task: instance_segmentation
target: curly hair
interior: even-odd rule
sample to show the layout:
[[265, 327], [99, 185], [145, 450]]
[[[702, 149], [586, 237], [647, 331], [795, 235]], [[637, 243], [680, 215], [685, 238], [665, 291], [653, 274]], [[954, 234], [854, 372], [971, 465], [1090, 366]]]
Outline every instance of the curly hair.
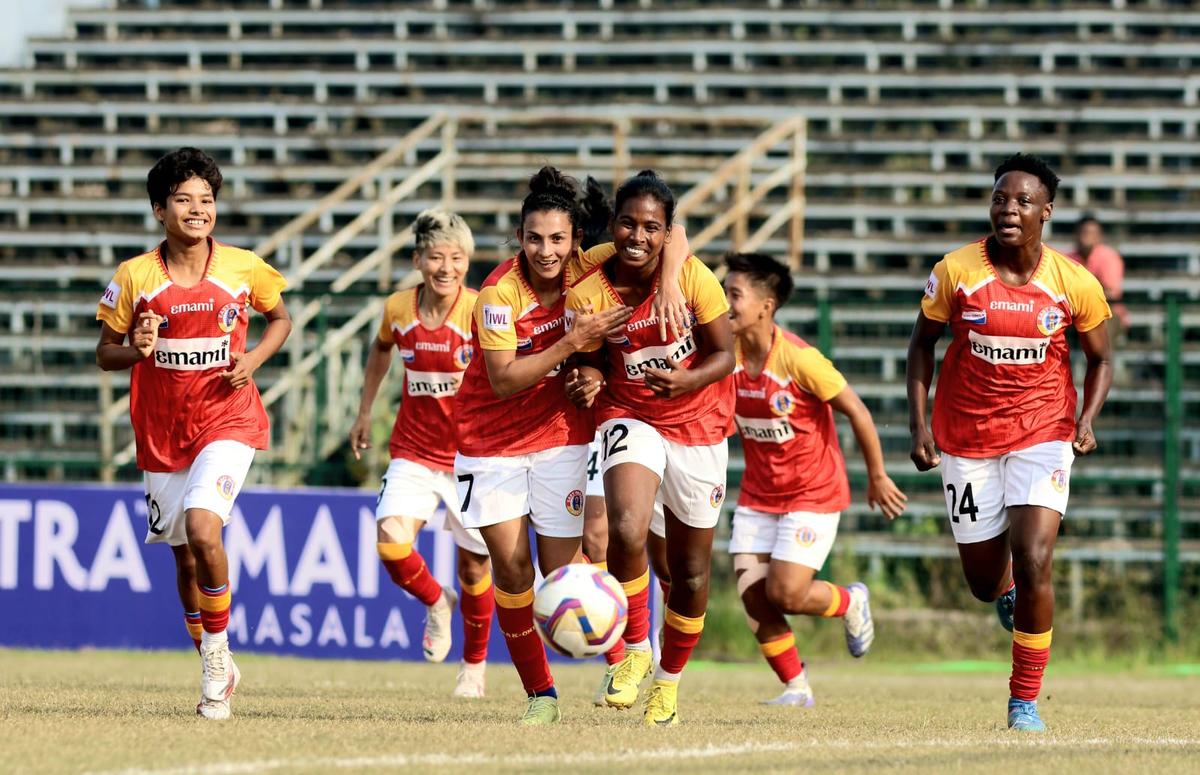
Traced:
[[994, 181], [998, 181], [1004, 174], [1014, 171], [1024, 172], [1038, 178], [1047, 190], [1048, 200], [1053, 203], [1060, 179], [1045, 161], [1036, 156], [1022, 153], [1017, 153], [1004, 160], [995, 170]]
[[208, 183], [215, 200], [222, 185], [223, 177], [217, 164], [211, 157], [199, 149], [192, 147], [182, 147], [165, 155], [156, 162], [149, 172], [146, 185], [150, 203], [165, 207], [167, 199], [176, 191], [179, 185], [194, 177], [199, 177]]

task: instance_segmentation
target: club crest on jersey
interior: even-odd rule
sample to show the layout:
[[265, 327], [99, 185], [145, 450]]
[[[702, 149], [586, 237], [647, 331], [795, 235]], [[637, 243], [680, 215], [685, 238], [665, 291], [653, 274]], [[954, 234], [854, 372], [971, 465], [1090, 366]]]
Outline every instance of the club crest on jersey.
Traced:
[[583, 493], [577, 489], [571, 491], [566, 497], [565, 502], [566, 508], [569, 513], [574, 516], [579, 516], [583, 513], [584, 501]]
[[217, 479], [216, 484], [217, 489], [221, 496], [227, 500], [232, 500], [235, 487], [234, 479], [228, 475], [223, 475]]
[[1059, 493], [1064, 493], [1067, 488], [1067, 476], [1065, 470], [1061, 469], [1056, 469], [1050, 476], [1051, 485]]
[[1040, 310], [1036, 318], [1039, 331], [1044, 335], [1049, 336], [1055, 333], [1062, 327], [1065, 320], [1065, 316], [1061, 309], [1055, 306], [1047, 306]]
[[400, 348], [400, 358], [406, 363], [413, 363], [415, 360], [415, 352], [413, 349], [405, 348]]
[[961, 315], [961, 321], [978, 325], [984, 325], [987, 321], [987, 311], [979, 309], [963, 309]]
[[469, 365], [473, 357], [474, 352], [473, 345], [469, 344], [463, 344], [454, 351], [453, 357], [455, 365], [461, 369], [466, 369]]
[[240, 306], [236, 303], [231, 303], [223, 306], [217, 314], [217, 324], [224, 333], [229, 333], [233, 331], [236, 326], [237, 320], [240, 313]]
[[772, 412], [778, 416], [788, 416], [793, 413], [795, 406], [795, 402], [792, 395], [787, 390], [780, 390], [770, 396], [769, 403]]
[[810, 526], [806, 525], [799, 528], [796, 533], [795, 539], [798, 544], [804, 547], [810, 547], [817, 541], [818, 537], [817, 532]]
[[725, 485], [717, 485], [710, 494], [710, 504], [713, 508], [717, 508], [723, 500], [725, 495]]

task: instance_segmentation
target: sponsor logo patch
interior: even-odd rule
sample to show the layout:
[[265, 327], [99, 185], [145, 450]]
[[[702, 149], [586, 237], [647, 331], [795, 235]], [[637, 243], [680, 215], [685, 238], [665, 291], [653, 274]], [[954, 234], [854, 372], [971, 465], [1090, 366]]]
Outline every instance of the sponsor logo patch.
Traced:
[[232, 500], [235, 488], [235, 483], [233, 478], [228, 475], [221, 475], [216, 481], [216, 487], [221, 496], [227, 500]]
[[681, 340], [669, 345], [647, 347], [631, 352], [622, 353], [627, 378], [633, 381], [643, 381], [646, 369], [651, 368], [662, 370], [668, 370], [672, 359], [678, 363], [682, 363], [686, 358], [696, 352], [696, 345], [693, 337], [689, 333]]
[[710, 495], [710, 504], [713, 508], [717, 508], [720, 505], [724, 498], [725, 492], [725, 487], [723, 484], [715, 486]]
[[1068, 482], [1065, 470], [1061, 469], [1056, 469], [1050, 476], [1050, 480], [1052, 485], [1057, 492], [1062, 493], [1066, 491]]
[[214, 312], [214, 300], [210, 299], [206, 302], [183, 303], [176, 305], [172, 305], [169, 309], [169, 313], [173, 315], [195, 312]]
[[583, 513], [584, 503], [584, 495], [580, 490], [576, 489], [571, 491], [566, 497], [565, 502], [566, 508], [569, 513], [574, 516], [579, 516]]
[[463, 344], [454, 351], [453, 357], [455, 365], [461, 369], [466, 369], [469, 365], [473, 357], [474, 352], [473, 345], [469, 344]]
[[512, 307], [505, 305], [493, 305], [483, 304], [482, 316], [485, 329], [497, 331], [504, 331], [512, 328]]
[[1065, 316], [1063, 312], [1059, 307], [1053, 306], [1047, 306], [1040, 310], [1037, 315], [1037, 326], [1039, 330], [1043, 335], [1050, 336], [1062, 328], [1065, 321]]
[[931, 272], [926, 284], [924, 293], [926, 297], [932, 299], [936, 297], [939, 284], [939, 281], [935, 273]]
[[772, 412], [778, 416], [788, 416], [793, 413], [795, 406], [795, 402], [791, 393], [785, 390], [780, 390], [770, 396], [769, 403]]
[[229, 365], [229, 336], [224, 337], [174, 338], [159, 337], [155, 343], [153, 359], [156, 367], [174, 370], [201, 371]]
[[793, 428], [788, 420], [782, 417], [772, 418], [750, 418], [735, 416], [735, 421], [743, 438], [748, 440], [771, 443], [782, 443], [792, 440], [795, 436]]
[[1017, 302], [1005, 300], [995, 300], [990, 302], [989, 308], [992, 310], [1018, 312], [1033, 312], [1033, 301], [1021, 302]]
[[162, 320], [160, 322], [159, 326], [159, 330], [167, 329], [169, 326], [169, 316], [162, 316]]
[[978, 325], [986, 324], [987, 318], [987, 311], [978, 309], [963, 309], [961, 315], [961, 321]]
[[463, 377], [462, 372], [445, 373], [441, 372], [421, 372], [408, 369], [405, 373], [408, 396], [425, 396], [439, 398], [455, 395]]
[[240, 314], [240, 305], [236, 303], [231, 303], [223, 306], [217, 314], [217, 323], [221, 330], [226, 333], [231, 333], [236, 326], [238, 318]]
[[969, 330], [969, 347], [971, 354], [980, 359], [995, 365], [1024, 365], [1044, 363], [1050, 339], [1018, 337], [989, 336], [981, 334], [974, 330]]
[[533, 347], [533, 342], [531, 337], [525, 337], [523, 338], [518, 338], [516, 345], [516, 349], [519, 351], [531, 350]]
[[805, 525], [799, 528], [796, 533], [795, 539], [798, 544], [804, 547], [810, 547], [817, 542], [818, 536], [815, 530], [810, 526]]
[[102, 294], [100, 304], [115, 309], [121, 292], [121, 286], [114, 281], [111, 281]]
[[399, 352], [402, 360], [406, 363], [413, 363], [415, 360], [415, 350], [408, 348], [400, 348]]

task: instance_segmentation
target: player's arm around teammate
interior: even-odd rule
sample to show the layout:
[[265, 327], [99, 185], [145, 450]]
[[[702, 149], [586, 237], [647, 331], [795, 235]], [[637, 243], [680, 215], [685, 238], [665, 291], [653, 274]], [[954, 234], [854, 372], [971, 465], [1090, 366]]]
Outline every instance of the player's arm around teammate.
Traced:
[[664, 512], [670, 571], [680, 583], [673, 585], [666, 618], [663, 658], [647, 700], [644, 720], [649, 725], [676, 724], [676, 690], [679, 676], [701, 633], [706, 605], [712, 535], [723, 498], [727, 457], [725, 437], [732, 418], [732, 341], [723, 291], [711, 272], [693, 257], [684, 264], [680, 283], [695, 323], [681, 336], [663, 346], [648, 300], [660, 278], [662, 250], [672, 225], [675, 201], [669, 186], [648, 170], [625, 182], [617, 191], [613, 227], [616, 255], [570, 290], [567, 306], [578, 311], [624, 305], [636, 308], [627, 326], [604, 342], [605, 356], [592, 365], [608, 364], [607, 385], [597, 400], [597, 419], [601, 423], [605, 490], [609, 521], [608, 568], [624, 587], [630, 604], [625, 639], [627, 655], [612, 676], [604, 701], [612, 707], [628, 708], [636, 701], [640, 684], [650, 671], [646, 535], [659, 503]]
[[[1035, 703], [1049, 656], [1054, 606], [1051, 570], [1057, 532], [1066, 509], [1073, 458], [1096, 449], [1092, 426], [1111, 385], [1110, 347], [1104, 322], [1111, 314], [1099, 284], [1083, 268], [1042, 243], [1043, 224], [1051, 218], [1058, 178], [1042, 160], [1018, 153], [997, 167], [990, 208], [991, 236], [950, 253], [937, 264], [929, 278], [909, 349], [907, 382], [913, 462], [922, 472], [940, 465], [948, 509], [965, 576], [976, 598], [996, 601], [1001, 623], [1014, 634], [1008, 722], [1011, 729], [1044, 731]], [[1065, 331], [1069, 325], [1077, 329], [1087, 360], [1083, 406], [1078, 416]], [[928, 394], [933, 379], [934, 347], [947, 324], [953, 337], [943, 359], [931, 432], [926, 422]]]
[[[472, 232], [460, 216], [439, 209], [421, 212], [414, 223], [414, 267], [423, 278], [420, 286], [390, 295], [368, 358], [358, 415], [349, 435], [355, 457], [370, 446], [371, 410], [396, 348], [405, 364], [405, 382], [389, 445], [390, 462], [383, 479], [376, 510], [378, 554], [393, 581], [428, 607], [423, 643], [424, 658], [435, 663], [444, 660], [451, 646], [451, 614], [457, 599], [463, 613], [463, 658], [453, 695], [476, 699], [485, 693], [484, 671], [494, 602], [487, 549], [478, 531], [467, 530], [461, 525], [453, 468], [455, 451], [454, 395], [473, 354], [470, 319], [477, 293], [463, 286], [474, 247]], [[439, 522], [454, 535], [461, 594], [439, 585], [415, 545], [420, 530], [428, 522]]]
[[789, 298], [793, 283], [785, 265], [761, 253], [727, 255], [725, 286], [737, 348], [735, 419], [741, 434], [746, 464], [730, 543], [739, 593], [751, 628], [767, 661], [785, 686], [781, 695], [766, 704], [811, 706], [814, 698], [786, 615], [842, 617], [849, 651], [856, 658], [868, 652], [874, 637], [867, 586], [859, 582], [846, 587], [814, 579], [833, 547], [841, 511], [850, 503], [849, 485], [832, 411], [848, 416], [868, 469], [868, 504], [893, 519], [903, 512], [907, 498], [885, 472], [880, 441], [869, 411], [838, 370], [817, 349], [775, 324], [774, 314]]
[[[123, 262], [102, 296], [96, 315], [102, 323], [96, 362], [104, 370], [131, 369], [131, 417], [136, 441], [138, 467], [143, 471], [148, 513], [147, 542], [171, 545], [177, 568], [177, 585], [188, 629], [200, 650], [203, 676], [197, 713], [212, 720], [230, 717], [230, 699], [241, 675], [231, 657], [226, 630], [231, 602], [227, 563], [221, 534], [247, 475], [255, 450], [269, 446], [269, 423], [252, 375], [282, 346], [292, 327], [281, 293], [286, 283], [279, 273], [254, 254], [213, 240], [222, 175], [214, 160], [195, 148], [181, 148], [159, 159], [148, 175], [147, 190], [155, 218], [163, 225], [164, 241], [153, 251]], [[246, 351], [249, 310], [252, 306], [269, 321], [257, 346]]]

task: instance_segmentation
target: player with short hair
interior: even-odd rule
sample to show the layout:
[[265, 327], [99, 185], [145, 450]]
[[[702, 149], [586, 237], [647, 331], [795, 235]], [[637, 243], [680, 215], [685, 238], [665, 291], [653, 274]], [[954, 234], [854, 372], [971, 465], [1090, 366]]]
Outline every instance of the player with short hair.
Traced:
[[[213, 240], [222, 175], [213, 159], [198, 149], [185, 147], [163, 156], [148, 173], [147, 191], [155, 218], [164, 226], [164, 240], [153, 250], [122, 262], [99, 302], [96, 318], [102, 322], [96, 363], [105, 371], [131, 369], [130, 412], [148, 511], [147, 543], [165, 543], [172, 548], [177, 570], [177, 585], [189, 630], [198, 639], [202, 665], [201, 697], [196, 712], [209, 720], [230, 718], [230, 699], [241, 677], [230, 653], [226, 631], [231, 600], [222, 531], [246, 479], [255, 450], [269, 447], [269, 422], [252, 375], [282, 346], [292, 327], [281, 293], [286, 284], [281, 275], [254, 253]], [[268, 323], [256, 348], [246, 351], [250, 307], [265, 315]]]
[[713, 532], [724, 495], [727, 458], [726, 438], [733, 418], [733, 345], [723, 290], [711, 271], [693, 256], [685, 262], [678, 281], [695, 324], [665, 345], [650, 300], [661, 281], [661, 258], [671, 234], [675, 203], [673, 192], [653, 171], [646, 170], [624, 182], [616, 191], [612, 256], [569, 291], [567, 305], [573, 313], [633, 308], [633, 314], [609, 336], [584, 348], [597, 354], [586, 358], [581, 370], [590, 380], [607, 381], [595, 404], [602, 437], [604, 482], [609, 521], [608, 569], [622, 584], [629, 600], [625, 656], [608, 683], [605, 700], [610, 707], [629, 708], [637, 701], [640, 683], [651, 671], [646, 534], [656, 509], [665, 509], [668, 563], [675, 580], [667, 606], [662, 657], [646, 700], [644, 723], [654, 726], [677, 723], [677, 689], [680, 675], [702, 631], [706, 607]]
[[[414, 221], [414, 267], [423, 277], [420, 286], [391, 294], [366, 364], [359, 412], [349, 434], [356, 460], [370, 445], [371, 409], [390, 364], [393, 347], [399, 350], [405, 369], [405, 381], [389, 444], [390, 462], [383, 480], [376, 509], [378, 554], [392, 581], [428, 607], [423, 643], [424, 658], [432, 662], [443, 662], [451, 646], [451, 616], [456, 601], [461, 605], [464, 638], [463, 659], [452, 695], [477, 699], [485, 695], [485, 667], [494, 601], [487, 549], [478, 530], [466, 530], [461, 523], [453, 469], [455, 451], [454, 396], [474, 352], [471, 318], [477, 293], [463, 285], [475, 245], [470, 228], [459, 215], [441, 210], [425, 210]], [[419, 532], [426, 523], [452, 531], [457, 548], [458, 574], [462, 596], [438, 583], [414, 545]]]
[[567, 399], [563, 363], [570, 356], [623, 324], [630, 312], [622, 306], [578, 316], [572, 329], [566, 330], [564, 293], [597, 259], [579, 250], [581, 218], [578, 184], [552, 167], [544, 167], [530, 179], [530, 193], [523, 202], [517, 236], [522, 250], [491, 273], [481, 289], [471, 321], [480, 353], [468, 368], [457, 397], [458, 445], [455, 467], [464, 525], [481, 531], [493, 563], [498, 621], [529, 700], [522, 724], [546, 724], [560, 721], [557, 693], [542, 642], [535, 632], [532, 611], [534, 574], [528, 528], [531, 524], [536, 535], [538, 562], [543, 574], [580, 559], [587, 445], [595, 432], [591, 412], [578, 408]]
[[725, 257], [727, 272], [724, 283], [735, 341], [735, 421], [742, 437], [745, 465], [730, 543], [738, 588], [750, 627], [766, 659], [785, 687], [781, 695], [763, 704], [811, 706], [814, 698], [786, 614], [842, 618], [850, 655], [861, 658], [870, 648], [875, 636], [867, 586], [859, 581], [846, 587], [813, 579], [828, 557], [836, 537], [840, 514], [852, 499], [833, 415], [834, 409], [848, 418], [866, 463], [868, 477], [867, 502], [892, 519], [903, 513], [907, 498], [886, 473], [880, 440], [869, 410], [839, 372], [821, 352], [774, 322], [775, 314], [788, 300], [794, 285], [786, 266], [766, 254], [732, 253]]
[[[1054, 544], [1067, 503], [1073, 457], [1091, 453], [1097, 445], [1092, 426], [1111, 385], [1110, 345], [1105, 322], [1111, 314], [1100, 284], [1081, 266], [1042, 242], [1043, 225], [1051, 218], [1059, 178], [1042, 159], [1018, 153], [996, 167], [990, 207], [991, 235], [947, 254], [930, 273], [908, 352], [907, 382], [913, 462], [921, 472], [941, 465], [946, 501], [964, 572], [973, 594], [980, 600], [995, 601], [1002, 624], [1014, 633], [1007, 726], [1016, 730], [1045, 731], [1036, 703], [1050, 652], [1054, 607], [1051, 573]], [[1082, 409], [1077, 416], [1066, 328], [1075, 327], [1087, 362]], [[952, 338], [942, 361], [931, 434], [926, 421], [928, 394], [934, 375], [934, 346], [948, 324]]]

